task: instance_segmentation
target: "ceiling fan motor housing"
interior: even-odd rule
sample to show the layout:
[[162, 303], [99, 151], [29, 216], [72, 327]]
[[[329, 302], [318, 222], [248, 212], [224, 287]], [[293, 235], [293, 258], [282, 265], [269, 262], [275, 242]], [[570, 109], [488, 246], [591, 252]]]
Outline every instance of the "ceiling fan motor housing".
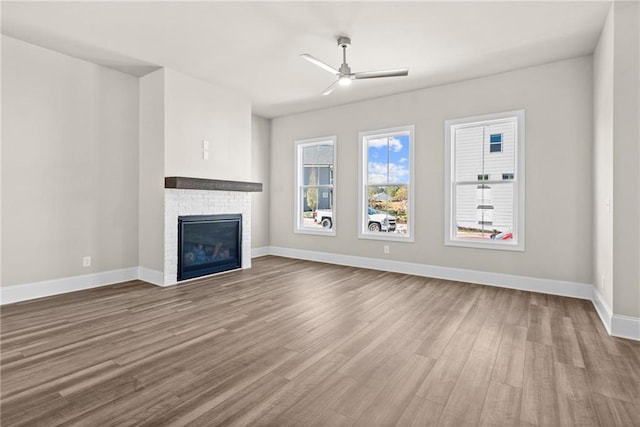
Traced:
[[338, 46], [345, 48], [351, 45], [351, 40], [349, 37], [343, 36], [339, 36], [337, 40], [338, 42]]

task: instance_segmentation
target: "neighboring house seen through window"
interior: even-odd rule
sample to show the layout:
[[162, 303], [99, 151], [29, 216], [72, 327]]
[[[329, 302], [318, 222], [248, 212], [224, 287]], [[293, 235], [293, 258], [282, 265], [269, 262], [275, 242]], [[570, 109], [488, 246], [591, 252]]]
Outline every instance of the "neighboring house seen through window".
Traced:
[[524, 111], [511, 112], [464, 119], [450, 120], [445, 122], [446, 142], [445, 239], [446, 245], [496, 249], [524, 250]]
[[359, 204], [360, 209], [359, 222], [359, 238], [409, 241], [413, 241], [413, 217], [412, 213], [413, 197], [413, 166], [414, 126], [407, 126], [397, 128], [363, 132], [359, 136], [360, 145]]
[[296, 196], [295, 231], [300, 233], [323, 234], [335, 235], [335, 200], [334, 195], [335, 175], [335, 145], [336, 137], [330, 137], [296, 141]]
[[502, 152], [502, 134], [491, 134], [490, 137], [490, 142], [489, 149], [490, 153], [501, 152]]

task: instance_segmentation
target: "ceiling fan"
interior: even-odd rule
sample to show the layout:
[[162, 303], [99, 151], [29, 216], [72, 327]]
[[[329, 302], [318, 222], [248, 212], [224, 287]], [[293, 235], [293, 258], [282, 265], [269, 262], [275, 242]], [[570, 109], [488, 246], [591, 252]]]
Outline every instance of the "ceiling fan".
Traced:
[[338, 70], [308, 54], [301, 54], [300, 56], [315, 65], [337, 76], [337, 80], [334, 82], [322, 92], [322, 95], [328, 95], [334, 90], [337, 85], [346, 86], [350, 85], [352, 80], [357, 79], [364, 79], [388, 77], [408, 76], [408, 69], [394, 69], [375, 71], [352, 73], [350, 68], [346, 61], [346, 49], [351, 45], [351, 38], [344, 36], [340, 36], [337, 40], [338, 44], [343, 50], [343, 62]]

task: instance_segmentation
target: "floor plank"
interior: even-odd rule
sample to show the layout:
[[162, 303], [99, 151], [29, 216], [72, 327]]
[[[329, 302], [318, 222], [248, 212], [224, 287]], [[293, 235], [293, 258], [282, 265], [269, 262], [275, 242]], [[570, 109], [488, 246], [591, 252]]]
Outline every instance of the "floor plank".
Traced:
[[412, 427], [437, 425], [443, 410], [444, 410], [444, 406], [438, 404], [422, 398], [418, 396], [414, 396], [397, 423], [396, 426], [403, 426]]
[[524, 426], [565, 425], [640, 426], [640, 343], [608, 337], [589, 301], [406, 275], [269, 256], [253, 259], [253, 268], [198, 280], [163, 289], [137, 281], [3, 306], [1, 310], [0, 365], [0, 423], [4, 426], [62, 425], [87, 426], [168, 425], [219, 426], [275, 425], [282, 426], [437, 426], [441, 425]]
[[399, 420], [408, 404], [414, 396], [417, 389], [426, 375], [434, 364], [434, 360], [428, 358], [414, 353], [409, 358], [405, 364], [396, 373], [390, 380], [385, 387], [358, 420], [356, 426], [394, 425]]
[[440, 420], [439, 425], [452, 427], [466, 425], [474, 425], [480, 417], [492, 374], [495, 358], [493, 354], [476, 351], [472, 351], [465, 364], [442, 414]]
[[520, 419], [520, 405], [522, 390], [519, 388], [493, 381], [489, 385], [480, 418], [479, 426], [487, 427], [492, 426], [517, 425]]
[[554, 380], [555, 372], [552, 351], [551, 347], [535, 342], [527, 342], [525, 362], [525, 367], [521, 407], [521, 420], [534, 425], [549, 426], [559, 425], [558, 403], [556, 395], [556, 386]]

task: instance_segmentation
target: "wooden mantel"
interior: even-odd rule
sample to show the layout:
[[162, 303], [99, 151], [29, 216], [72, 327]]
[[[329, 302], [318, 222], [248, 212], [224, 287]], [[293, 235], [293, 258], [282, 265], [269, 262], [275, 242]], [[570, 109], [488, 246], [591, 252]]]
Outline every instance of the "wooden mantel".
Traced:
[[252, 192], [262, 192], [262, 183], [208, 179], [184, 177], [165, 177], [165, 188], [176, 189], [208, 190], [215, 191], [229, 191]]

